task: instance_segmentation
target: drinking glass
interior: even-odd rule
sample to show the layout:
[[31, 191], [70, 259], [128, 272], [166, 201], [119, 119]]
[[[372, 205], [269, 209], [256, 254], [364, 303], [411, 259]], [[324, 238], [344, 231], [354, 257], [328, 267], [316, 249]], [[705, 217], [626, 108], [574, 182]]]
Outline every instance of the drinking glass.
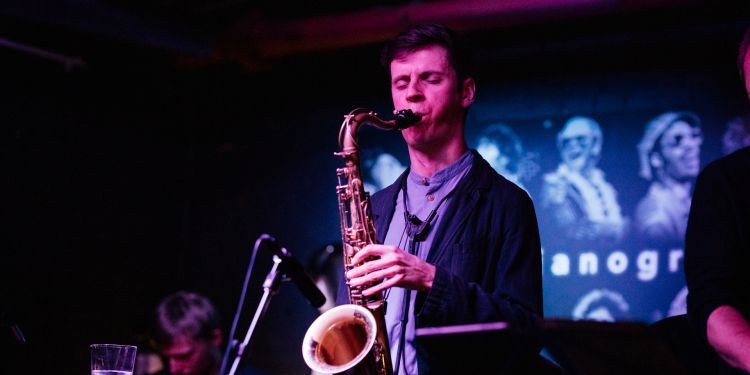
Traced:
[[91, 375], [132, 375], [135, 361], [137, 348], [136, 346], [109, 344], [94, 344], [90, 346], [91, 360]]

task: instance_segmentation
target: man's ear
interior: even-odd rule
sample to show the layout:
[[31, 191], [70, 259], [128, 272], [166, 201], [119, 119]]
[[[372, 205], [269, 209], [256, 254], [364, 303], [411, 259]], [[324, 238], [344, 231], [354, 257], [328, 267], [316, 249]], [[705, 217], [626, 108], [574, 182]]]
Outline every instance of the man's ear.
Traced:
[[476, 85], [474, 79], [469, 77], [463, 80], [461, 93], [462, 97], [462, 106], [467, 109], [473, 102], [475, 97]]
[[216, 347], [220, 347], [222, 343], [223, 337], [223, 335], [220, 329], [217, 328], [212, 331], [210, 341], [212, 345]]
[[650, 163], [653, 168], [662, 168], [664, 164], [664, 161], [660, 154], [654, 153], [652, 153], [650, 157]]

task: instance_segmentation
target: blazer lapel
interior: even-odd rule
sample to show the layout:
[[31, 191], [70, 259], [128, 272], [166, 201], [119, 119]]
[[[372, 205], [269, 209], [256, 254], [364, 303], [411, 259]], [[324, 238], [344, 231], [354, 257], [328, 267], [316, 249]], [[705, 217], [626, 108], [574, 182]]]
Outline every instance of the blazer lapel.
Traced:
[[437, 263], [446, 253], [454, 243], [454, 238], [457, 234], [478, 204], [480, 196], [479, 186], [484, 185], [482, 179], [486, 162], [473, 150], [475, 158], [470, 171], [458, 185], [449, 205], [446, 210], [443, 218], [441, 218], [426, 261], [433, 264]]
[[402, 174], [394, 183], [377, 193], [377, 199], [372, 199], [371, 201], [373, 205], [372, 213], [379, 243], [383, 244], [391, 221], [395, 211], [396, 202], [402, 181], [409, 174], [409, 167]]

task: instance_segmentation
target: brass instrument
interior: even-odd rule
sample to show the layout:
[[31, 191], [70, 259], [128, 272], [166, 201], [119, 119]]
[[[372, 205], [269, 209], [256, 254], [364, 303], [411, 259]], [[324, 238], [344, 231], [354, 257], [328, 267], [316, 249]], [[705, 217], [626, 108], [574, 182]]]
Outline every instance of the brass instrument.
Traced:
[[[316, 319], [308, 330], [303, 341], [303, 356], [308, 366], [314, 371], [326, 374], [339, 373], [351, 370], [356, 374], [390, 375], [393, 371], [385, 321], [385, 302], [383, 292], [366, 297], [361, 292], [375, 284], [353, 287], [347, 282], [350, 304], [338, 306], [326, 312]], [[366, 245], [377, 243], [376, 230], [370, 213], [370, 195], [364, 189], [361, 173], [359, 149], [356, 139], [357, 130], [365, 124], [384, 129], [402, 130], [418, 122], [422, 118], [409, 110], [395, 111], [396, 119], [384, 122], [373, 112], [357, 108], [346, 116], [339, 133], [340, 152], [334, 153], [344, 159], [344, 167], [337, 169], [338, 183], [337, 190], [344, 254], [345, 272], [359, 265], [351, 263], [352, 257]]]

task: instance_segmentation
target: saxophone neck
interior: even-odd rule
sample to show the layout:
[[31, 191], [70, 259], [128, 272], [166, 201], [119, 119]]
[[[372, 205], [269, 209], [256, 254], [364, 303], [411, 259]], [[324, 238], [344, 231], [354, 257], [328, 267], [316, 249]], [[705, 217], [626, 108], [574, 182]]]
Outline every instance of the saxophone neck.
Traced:
[[394, 119], [389, 121], [385, 121], [379, 118], [376, 113], [371, 111], [358, 113], [359, 114], [354, 115], [354, 121], [361, 124], [366, 124], [386, 130], [403, 130], [417, 123], [421, 118], [421, 116], [414, 114], [409, 108], [404, 110], [394, 111]]
[[421, 120], [421, 116], [415, 114], [409, 109], [394, 111], [395, 118], [389, 121], [381, 120], [375, 112], [364, 109], [358, 108], [346, 115], [340, 131], [340, 145], [342, 152], [353, 152], [358, 150], [358, 145], [356, 140], [356, 136], [360, 128], [365, 125], [371, 126], [386, 130], [403, 130], [415, 124]]

